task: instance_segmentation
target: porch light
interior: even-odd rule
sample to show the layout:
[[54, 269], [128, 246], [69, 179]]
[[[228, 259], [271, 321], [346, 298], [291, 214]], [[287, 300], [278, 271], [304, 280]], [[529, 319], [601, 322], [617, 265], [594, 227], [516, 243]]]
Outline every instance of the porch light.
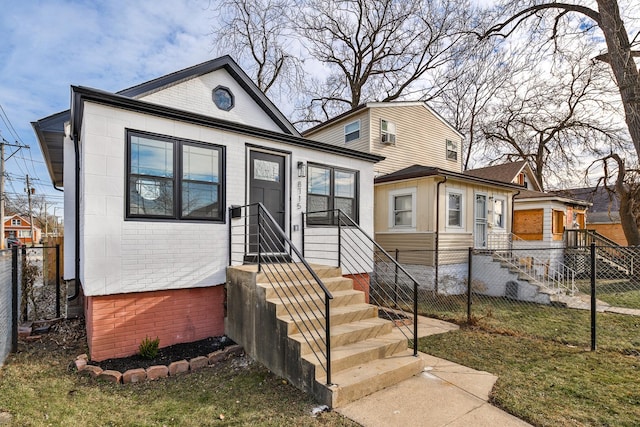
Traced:
[[301, 178], [306, 176], [306, 166], [304, 162], [300, 161], [298, 161], [297, 166], [298, 173], [298, 177], [302, 177]]

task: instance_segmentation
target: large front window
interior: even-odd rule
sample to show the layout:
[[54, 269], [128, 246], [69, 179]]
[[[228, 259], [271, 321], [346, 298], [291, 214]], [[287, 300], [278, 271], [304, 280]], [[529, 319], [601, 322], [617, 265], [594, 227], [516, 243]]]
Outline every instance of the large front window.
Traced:
[[333, 211], [339, 209], [350, 217], [355, 221], [358, 221], [357, 175], [356, 171], [335, 168], [327, 166], [315, 165], [308, 165], [307, 207], [309, 222], [313, 224], [330, 224], [335, 223], [336, 219]]
[[202, 220], [223, 220], [223, 198], [222, 171], [224, 148], [214, 145], [134, 132], [129, 132], [127, 138], [129, 155], [128, 160], [127, 218], [185, 219]]

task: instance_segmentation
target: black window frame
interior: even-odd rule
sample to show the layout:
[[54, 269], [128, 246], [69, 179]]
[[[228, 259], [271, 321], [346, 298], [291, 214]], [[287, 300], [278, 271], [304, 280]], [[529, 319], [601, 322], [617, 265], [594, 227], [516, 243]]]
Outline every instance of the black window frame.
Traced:
[[[226, 223], [226, 147], [221, 145], [136, 130], [126, 129], [126, 156], [125, 203], [125, 220], [140, 220], [192, 222]], [[136, 136], [171, 143], [173, 154], [173, 178], [169, 178], [173, 183], [172, 205], [173, 209], [173, 215], [131, 214], [131, 190], [130, 186], [131, 176], [136, 174], [131, 173], [132, 160], [131, 155], [131, 139]], [[218, 211], [216, 217], [208, 217], [189, 215], [183, 215], [182, 211], [183, 205], [183, 182], [198, 182], [200, 181], [183, 179], [183, 146], [192, 146], [205, 148], [218, 152], [218, 183], [209, 183], [218, 187]]]
[[[353, 173], [355, 182], [354, 185], [354, 194], [353, 198], [354, 202], [352, 218], [356, 224], [359, 224], [359, 209], [360, 197], [359, 184], [360, 182], [359, 171], [351, 169], [310, 162], [307, 165], [307, 184], [306, 193], [307, 201], [306, 205], [307, 221], [307, 225], [328, 226], [338, 226], [338, 216], [334, 214], [335, 204], [335, 199], [340, 197], [335, 195], [335, 175], [336, 171], [340, 172]], [[311, 178], [311, 169], [314, 167], [321, 168], [330, 170], [330, 195], [316, 195], [328, 198], [327, 215], [321, 217], [308, 215], [314, 211], [309, 211], [309, 196], [314, 194], [309, 192], [309, 186]]]

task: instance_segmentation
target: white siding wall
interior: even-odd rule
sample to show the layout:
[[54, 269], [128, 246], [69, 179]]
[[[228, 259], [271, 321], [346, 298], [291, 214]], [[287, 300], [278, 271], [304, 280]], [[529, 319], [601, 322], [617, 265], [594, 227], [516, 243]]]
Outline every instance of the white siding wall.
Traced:
[[[167, 87], [148, 95], [139, 98], [140, 100], [222, 119], [279, 132], [283, 132], [233, 78], [225, 70], [221, 69], [205, 75], [191, 79], [175, 85]], [[231, 90], [235, 98], [235, 107], [229, 111], [220, 110], [214, 104], [212, 98], [212, 90], [219, 85], [224, 86]]]
[[69, 280], [75, 277], [75, 224], [75, 157], [74, 144], [68, 135], [68, 126], [65, 126], [66, 134], [63, 144], [64, 167], [63, 171], [64, 189], [64, 239], [65, 243], [64, 258], [64, 269], [63, 276], [64, 280]]
[[[298, 161], [309, 161], [360, 170], [360, 225], [372, 234], [373, 228], [373, 165], [368, 162], [262, 140], [241, 135], [121, 110], [87, 102], [84, 111], [84, 122], [82, 186], [86, 198], [82, 214], [81, 249], [82, 279], [85, 295], [99, 295], [216, 285], [225, 282], [225, 272], [228, 261], [228, 229], [226, 224], [199, 222], [125, 221], [126, 140], [125, 133], [126, 128], [213, 143], [226, 146], [226, 205], [245, 205], [246, 195], [246, 143], [291, 151], [290, 165], [296, 165]], [[306, 209], [306, 178], [298, 178], [294, 168], [290, 182], [292, 211], [291, 224], [301, 226], [301, 212]], [[293, 242], [299, 246], [301, 242], [301, 230], [292, 234]], [[298, 206], [298, 181], [300, 181], [301, 199]]]

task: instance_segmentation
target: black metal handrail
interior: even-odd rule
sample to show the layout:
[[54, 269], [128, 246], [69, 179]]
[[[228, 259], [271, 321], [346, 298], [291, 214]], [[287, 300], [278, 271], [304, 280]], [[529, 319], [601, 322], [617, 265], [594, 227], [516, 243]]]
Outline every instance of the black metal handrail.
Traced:
[[597, 247], [597, 256], [610, 262], [611, 264], [624, 271], [627, 276], [634, 276], [634, 259], [637, 259], [638, 254], [634, 250], [619, 244], [594, 230], [584, 229], [571, 229], [565, 231], [565, 241], [568, 248], [589, 250], [591, 243], [595, 243]]
[[[264, 274], [306, 342], [325, 371], [327, 384], [331, 384], [330, 300], [334, 297], [321, 279], [275, 220], [269, 211], [260, 203], [243, 206], [234, 206], [229, 209], [229, 265], [252, 263], [258, 264], [258, 271]], [[296, 282], [303, 286], [285, 286], [285, 282]], [[240, 262], [233, 258], [239, 253], [243, 255]], [[324, 299], [324, 307], [318, 304], [318, 298]], [[233, 251], [239, 245], [243, 246], [241, 251]], [[241, 238], [241, 242], [235, 242], [236, 238]], [[238, 229], [242, 229], [240, 233], [234, 233]], [[240, 224], [233, 225], [233, 221]]]
[[[307, 259], [315, 259], [325, 263], [334, 263], [343, 269], [343, 273], [352, 277], [357, 284], [369, 287], [371, 302], [383, 308], [383, 314], [394, 321], [406, 338], [413, 340], [413, 352], [417, 356], [418, 304], [418, 281], [348, 215], [339, 209], [303, 213], [303, 253]], [[404, 322], [411, 319], [411, 327]], [[324, 223], [318, 216], [328, 220]]]

